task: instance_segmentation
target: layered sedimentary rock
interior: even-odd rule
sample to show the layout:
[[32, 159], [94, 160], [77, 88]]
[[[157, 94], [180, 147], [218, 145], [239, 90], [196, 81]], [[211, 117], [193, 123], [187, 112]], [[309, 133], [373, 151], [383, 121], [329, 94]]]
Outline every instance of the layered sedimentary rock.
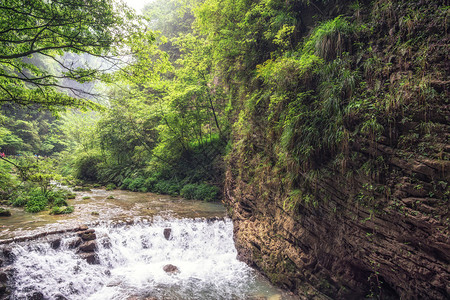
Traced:
[[[363, 197], [358, 187], [364, 186], [365, 178], [347, 178], [336, 173], [317, 180], [317, 192], [314, 196], [316, 203], [298, 203], [290, 209], [276, 180], [278, 176], [268, 169], [264, 181], [259, 181], [257, 186], [242, 180], [236, 180], [229, 174], [226, 187], [227, 200], [235, 225], [235, 240], [241, 259], [263, 271], [272, 281], [296, 292], [304, 298], [320, 299], [328, 297], [339, 299], [359, 299], [369, 295], [378, 295], [384, 298], [421, 299], [447, 299], [450, 294], [450, 267], [450, 242], [448, 228], [448, 204], [430, 195], [434, 188], [444, 188], [429, 183], [433, 178], [439, 178], [443, 168], [448, 171], [449, 163], [406, 161], [392, 155], [390, 161], [392, 178], [385, 179], [389, 183], [385, 188], [390, 190], [389, 197], [376, 192], [376, 187], [370, 187], [375, 196], [366, 203], [354, 199]], [[412, 184], [410, 174], [424, 178]], [[379, 145], [377, 151], [391, 151], [388, 147]], [[381, 203], [377, 208], [372, 205], [376, 200]]]
[[[237, 126], [233, 136], [234, 146], [228, 158], [225, 191], [225, 202], [234, 221], [236, 245], [241, 259], [261, 270], [272, 281], [295, 292], [303, 299], [359, 299], [370, 296], [385, 299], [450, 299], [450, 255], [449, 214], [450, 150], [449, 141], [450, 123], [449, 92], [450, 88], [448, 50], [449, 38], [442, 13], [445, 9], [439, 1], [377, 1], [351, 17], [353, 21], [372, 27], [371, 35], [353, 37], [353, 45], [360, 43], [369, 44], [371, 53], [351, 48], [349, 61], [368, 91], [367, 95], [356, 95], [369, 104], [364, 110], [360, 110], [360, 119], [345, 114], [341, 127], [348, 140], [328, 149], [324, 146], [312, 160], [303, 161], [281, 146], [284, 128], [274, 121], [273, 106], [264, 104], [264, 99], [246, 113], [246, 125]], [[361, 122], [369, 113], [377, 124], [378, 135], [361, 129], [365, 125]], [[281, 101], [279, 116], [287, 115], [290, 104], [294, 99]], [[376, 60], [380, 70], [370, 75], [368, 66]], [[342, 98], [341, 109], [354, 100]], [[319, 85], [312, 80], [310, 89], [314, 91]], [[300, 133], [299, 138], [291, 143], [301, 143]], [[251, 126], [252, 130], [244, 130], [245, 126]]]

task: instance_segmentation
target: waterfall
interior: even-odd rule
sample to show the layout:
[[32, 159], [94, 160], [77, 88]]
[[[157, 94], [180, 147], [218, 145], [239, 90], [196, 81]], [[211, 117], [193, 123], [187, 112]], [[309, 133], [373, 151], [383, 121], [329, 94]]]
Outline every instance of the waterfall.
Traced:
[[[13, 266], [13, 290], [11, 299], [25, 299], [34, 292], [39, 292], [47, 299], [96, 299], [240, 299], [278, 294], [273, 287], [258, 278], [255, 271], [236, 259], [237, 254], [233, 240], [233, 225], [229, 219], [210, 221], [203, 219], [165, 219], [157, 217], [151, 222], [140, 222], [130, 225], [119, 226], [110, 224], [94, 226], [96, 237], [98, 264], [89, 264], [84, 260], [70, 246], [77, 237], [72, 235], [61, 238], [61, 245], [55, 250], [48, 241], [29, 242], [25, 245], [16, 245], [13, 249], [15, 260]], [[170, 264], [179, 269], [171, 274], [164, 271], [164, 267]]]

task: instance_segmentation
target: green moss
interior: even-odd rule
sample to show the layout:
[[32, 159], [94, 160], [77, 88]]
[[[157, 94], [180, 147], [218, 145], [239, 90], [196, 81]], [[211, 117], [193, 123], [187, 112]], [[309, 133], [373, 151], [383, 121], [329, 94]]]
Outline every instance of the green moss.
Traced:
[[56, 207], [56, 206], [51, 209], [50, 214], [54, 215], [69, 214], [73, 212], [74, 210], [75, 209], [71, 206], [66, 206]]
[[0, 216], [11, 216], [11, 212], [8, 210], [0, 207]]
[[116, 189], [118, 187], [113, 183], [108, 183], [106, 186], [106, 190], [109, 191]]

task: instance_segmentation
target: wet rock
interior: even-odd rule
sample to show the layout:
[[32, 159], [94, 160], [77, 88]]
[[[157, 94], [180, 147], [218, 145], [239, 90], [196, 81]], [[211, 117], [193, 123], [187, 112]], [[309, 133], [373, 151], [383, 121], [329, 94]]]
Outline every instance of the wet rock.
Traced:
[[114, 287], [118, 286], [123, 282], [119, 280], [113, 280], [109, 282], [108, 282], [106, 286], [109, 287]]
[[89, 229], [84, 231], [78, 233], [78, 234], [81, 238], [84, 241], [88, 241], [96, 239], [95, 229]]
[[178, 274], [180, 272], [178, 268], [178, 267], [175, 266], [171, 264], [170, 264], [163, 266], [163, 270], [167, 273], [172, 274]]
[[61, 244], [61, 238], [57, 238], [59, 239], [56, 239], [52, 241], [50, 241], [50, 245], [52, 249], [56, 249], [55, 250], [59, 248]]
[[97, 250], [97, 245], [95, 240], [90, 240], [92, 241], [88, 241], [80, 245], [79, 250], [83, 252], [95, 252], [93, 251]]
[[27, 300], [43, 300], [45, 299], [43, 293], [41, 292], [33, 292], [32, 294], [28, 295], [27, 296]]
[[165, 228], [163, 233], [166, 240], [169, 240], [171, 238], [171, 234], [172, 230], [171, 228]]
[[71, 241], [70, 241], [68, 245], [69, 249], [73, 249], [78, 247], [82, 242], [82, 239], [81, 238], [77, 238], [75, 239]]
[[222, 221], [225, 219], [218, 217], [209, 217], [207, 218], [206, 219], [206, 220], [208, 224], [213, 223], [217, 221]]
[[88, 264], [100, 264], [100, 262], [97, 255], [93, 252], [89, 252], [91, 253], [80, 253], [80, 256], [81, 258], [86, 260]]
[[56, 294], [54, 297], [55, 300], [68, 300], [66, 297], [60, 294]]
[[79, 232], [79, 235], [84, 234], [94, 233], [96, 231], [93, 229], [88, 229], [86, 230], [85, 230], [81, 232]]
[[2, 208], [0, 208], [0, 216], [11, 216], [11, 212], [9, 210]]
[[8, 279], [8, 275], [4, 272], [0, 272], [0, 283], [6, 283]]
[[88, 226], [86, 225], [82, 225], [78, 228], [80, 232], [81, 231], [85, 231], [88, 230]]
[[88, 241], [95, 240], [96, 238], [96, 234], [94, 233], [83, 233], [81, 236], [82, 240], [84, 241]]
[[104, 248], [109, 249], [110, 249], [112, 245], [110, 239], [108, 238], [103, 240], [102, 239], [101, 243]]
[[4, 294], [7, 290], [7, 285], [4, 283], [0, 283], [0, 295]]
[[129, 297], [125, 299], [127, 300], [159, 300], [155, 297], [145, 297], [143, 298], [139, 296], [133, 295], [134, 296], [129, 296]]
[[3, 255], [7, 260], [10, 264], [11, 263], [14, 261], [15, 257], [14, 252], [13, 254], [12, 247], [10, 246], [5, 246], [2, 250]]

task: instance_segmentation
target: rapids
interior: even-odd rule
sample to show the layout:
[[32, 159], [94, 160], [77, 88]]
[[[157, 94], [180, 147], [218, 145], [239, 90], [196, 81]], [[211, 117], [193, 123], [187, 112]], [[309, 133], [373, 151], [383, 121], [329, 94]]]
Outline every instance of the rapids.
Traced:
[[[233, 238], [233, 225], [230, 219], [224, 217], [225, 211], [220, 204], [209, 204], [162, 196], [115, 191], [116, 200], [110, 199], [105, 208], [107, 192], [99, 190], [89, 194], [93, 196], [90, 201], [82, 200], [82, 194], [72, 203], [87, 215], [82, 220], [95, 230], [97, 248], [96, 253], [99, 264], [88, 264], [70, 245], [77, 237], [77, 233], [69, 232], [55, 236], [51, 235], [23, 242], [16, 242], [8, 244], [12, 251], [8, 285], [11, 291], [10, 300], [28, 299], [37, 293], [44, 297], [35, 299], [105, 300], [182, 299], [294, 299], [273, 286], [257, 272], [238, 260]], [[43, 228], [54, 228], [61, 229], [64, 222], [51, 222], [46, 219], [46, 224], [30, 228], [27, 232], [37, 232]], [[162, 269], [169, 264], [176, 266], [179, 272], [167, 273]], [[62, 242], [55, 250], [50, 242], [56, 238]], [[88, 213], [93, 210], [100, 211], [101, 220]], [[70, 216], [69, 223], [81, 219]], [[11, 226], [9, 233], [15, 232]]]

